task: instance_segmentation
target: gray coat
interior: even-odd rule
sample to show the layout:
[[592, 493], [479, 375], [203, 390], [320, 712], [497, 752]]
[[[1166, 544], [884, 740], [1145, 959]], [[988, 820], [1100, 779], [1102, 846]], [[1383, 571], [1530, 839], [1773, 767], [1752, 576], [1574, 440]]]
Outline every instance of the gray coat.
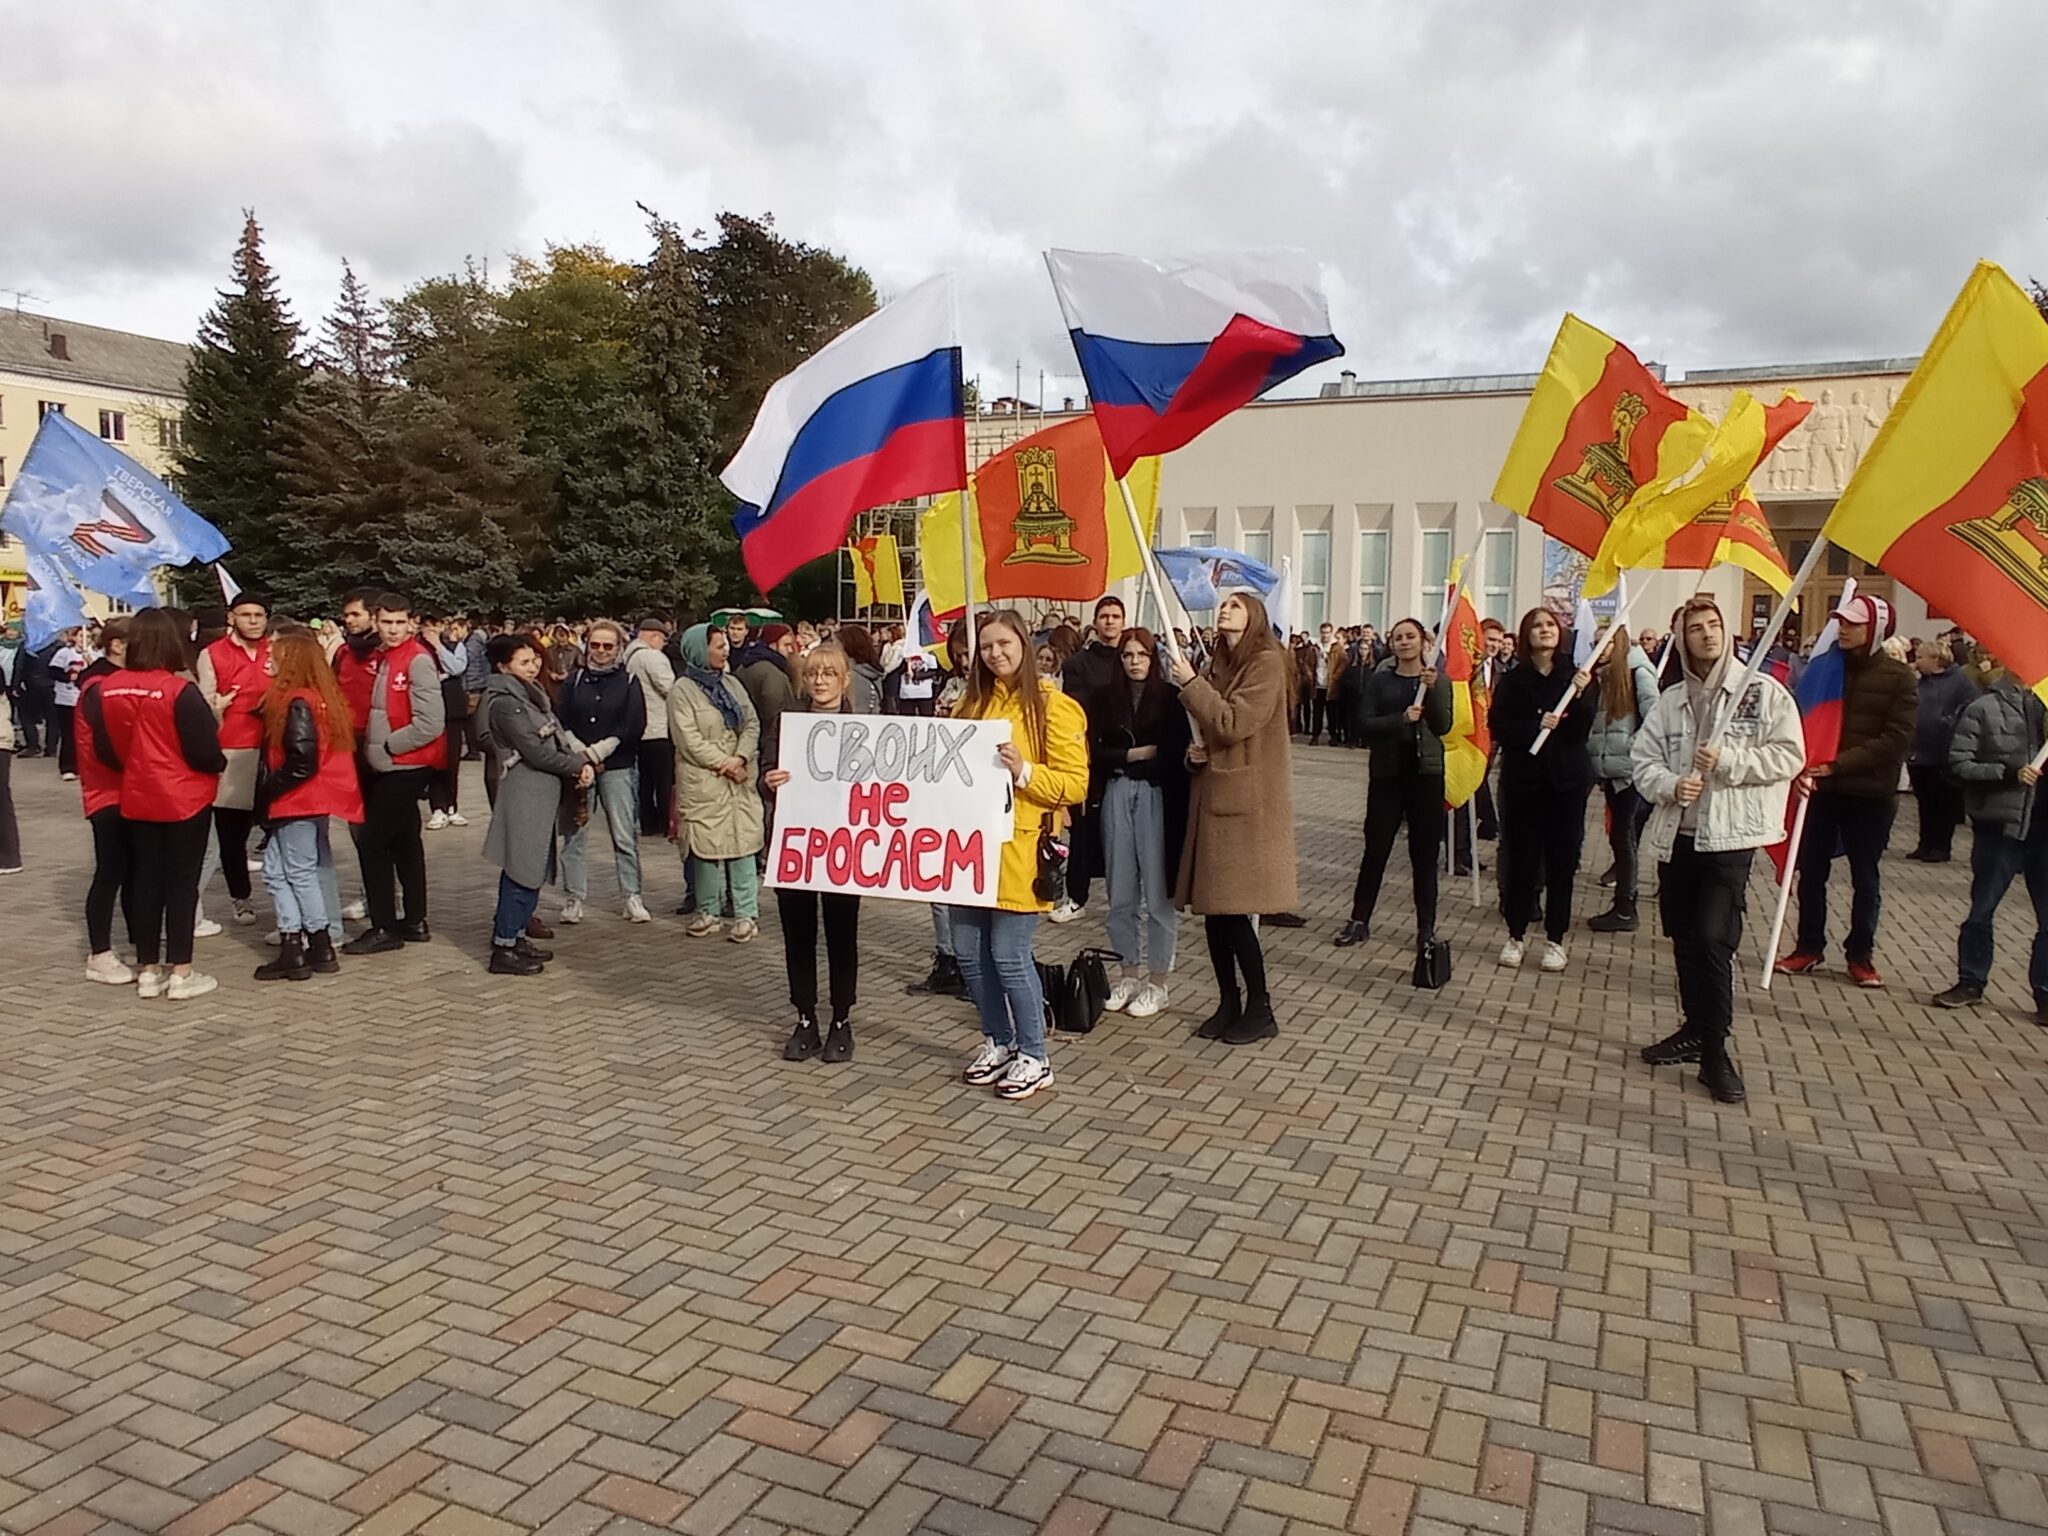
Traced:
[[555, 839], [565, 808], [565, 785], [572, 784], [590, 760], [561, 727], [541, 690], [505, 673], [494, 673], [485, 684], [477, 714], [480, 741], [503, 756], [504, 771], [483, 850], [483, 858], [499, 867], [515, 883], [535, 890], [546, 885], [555, 867]]
[[[1642, 650], [1631, 643], [1626, 660], [1634, 686], [1635, 710], [1620, 720], [1610, 720], [1602, 704], [1588, 739], [1588, 748], [1597, 778], [1603, 783], [1625, 785], [1633, 778], [1632, 749], [1635, 736], [1649, 716], [1659, 694], [1656, 670]], [[1596, 697], [1602, 697], [1597, 679], [1593, 686]]]
[[1949, 772], [1964, 785], [1966, 812], [1972, 822], [1993, 826], [2013, 837], [2025, 837], [2037, 796], [2018, 782], [2018, 770], [2032, 760], [2043, 744], [2046, 715], [2041, 700], [2007, 673], [1999, 673], [1986, 692], [1965, 709], [1953, 732], [1948, 759]]

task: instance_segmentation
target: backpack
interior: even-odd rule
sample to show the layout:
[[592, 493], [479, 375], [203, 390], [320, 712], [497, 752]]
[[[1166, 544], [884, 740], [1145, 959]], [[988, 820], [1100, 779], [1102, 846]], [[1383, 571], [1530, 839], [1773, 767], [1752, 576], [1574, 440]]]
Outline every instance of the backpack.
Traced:
[[1072, 1034], [1091, 1033], [1103, 1015], [1110, 988], [1104, 958], [1110, 952], [1088, 948], [1078, 954], [1070, 966], [1038, 961], [1038, 969], [1045, 1001], [1045, 1018], [1048, 1031]]

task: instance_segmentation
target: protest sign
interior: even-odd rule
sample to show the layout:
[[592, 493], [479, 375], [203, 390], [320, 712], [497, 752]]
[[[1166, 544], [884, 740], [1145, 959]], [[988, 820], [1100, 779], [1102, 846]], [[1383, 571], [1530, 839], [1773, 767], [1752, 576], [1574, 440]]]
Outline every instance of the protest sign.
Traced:
[[773, 887], [995, 907], [1001, 852], [1012, 831], [1012, 783], [996, 749], [1010, 739], [1010, 722], [802, 713], [783, 715], [778, 766], [791, 776], [777, 794], [767, 877]]

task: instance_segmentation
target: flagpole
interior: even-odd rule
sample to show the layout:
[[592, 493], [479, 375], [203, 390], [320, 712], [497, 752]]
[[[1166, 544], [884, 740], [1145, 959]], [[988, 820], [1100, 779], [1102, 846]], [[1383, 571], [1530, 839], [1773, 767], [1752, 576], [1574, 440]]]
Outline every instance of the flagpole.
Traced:
[[[1822, 535], [1817, 537], [1785, 593], [1781, 595], [1763, 634], [1759, 637], [1733, 696], [1738, 701], [1746, 698], [1749, 688], [1761, 674], [1769, 651], [1799, 595], [1818, 568], [1829, 541]], [[1724, 711], [1705, 744], [1710, 749], [1718, 747], [1738, 710], [1731, 708]], [[1682, 645], [1682, 635], [1675, 638]]]
[[[1631, 614], [1634, 600], [1627, 606], [1622, 608], [1611, 623], [1607, 625], [1586, 664], [1585, 670], [1589, 672], [1597, 666], [1610, 647], [1615, 635], [1625, 627]], [[1546, 727], [1539, 731], [1529, 750], [1531, 756], [1538, 754], [1552, 734], [1550, 728]], [[1576, 680], [1556, 712], [1560, 715], [1576, 701], [1582, 691]]]
[[[1478, 867], [1478, 846], [1479, 838], [1477, 829], [1476, 800], [1477, 789], [1473, 797], [1467, 801], [1468, 824], [1471, 854], [1470, 869], [1473, 904], [1475, 908], [1484, 905]], [[1484, 787], [1485, 777], [1483, 769], [1480, 788]]]
[[1770, 989], [1775, 971], [1778, 949], [1786, 919], [1810, 802], [1810, 793], [1796, 791], [1799, 799], [1788, 841], [1784, 873], [1778, 893], [1773, 921], [1764, 953], [1764, 962], [1760, 985], [1765, 991]]
[[1164, 632], [1161, 637], [1175, 661], [1183, 659], [1181, 649], [1176, 638], [1162, 583], [1150, 543], [1126, 480], [1121, 474], [1117, 479], [1118, 488], [1141, 558], [1144, 574], [1159, 614]]
[[[1470, 553], [1455, 566], [1456, 576], [1449, 582], [1445, 606], [1438, 623], [1436, 639], [1432, 642], [1426, 660], [1426, 666], [1435, 666], [1440, 662], [1445, 646], [1446, 632], [1458, 602], [1468, 583], [1466, 579], [1482, 548], [1486, 530], [1482, 519], [1478, 535]], [[1426, 686], [1419, 681], [1413, 704], [1418, 707], [1425, 702]]]
[[[963, 358], [958, 346], [959, 328], [957, 286], [953, 296], [954, 314], [953, 333], [955, 341], [955, 398], [960, 402], [962, 413], [962, 484], [960, 492], [960, 533], [963, 613], [967, 636], [966, 670], [970, 674], [978, 654], [977, 622], [973, 591], [974, 572], [971, 527], [974, 472], [973, 452], [966, 426], [966, 400]], [[977, 374], [977, 416], [978, 412], [978, 380]]]

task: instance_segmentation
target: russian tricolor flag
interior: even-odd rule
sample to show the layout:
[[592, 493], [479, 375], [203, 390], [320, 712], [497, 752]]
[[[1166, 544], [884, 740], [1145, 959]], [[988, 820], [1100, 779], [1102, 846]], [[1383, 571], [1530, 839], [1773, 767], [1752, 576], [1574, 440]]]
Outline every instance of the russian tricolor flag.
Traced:
[[[1846, 660], [1839, 643], [1840, 622], [1831, 616], [1820, 634], [1796, 688], [1794, 697], [1800, 709], [1808, 769], [1833, 762], [1840, 752], [1846, 684]], [[1784, 881], [1791, 848], [1789, 833], [1798, 813], [1801, 797], [1797, 793], [1788, 799], [1786, 815], [1788, 838], [1768, 849], [1780, 884]], [[1853, 578], [1846, 583], [1839, 607], [1847, 605], [1856, 590]]]
[[769, 388], [749, 435], [720, 478], [743, 503], [733, 517], [749, 575], [764, 594], [802, 564], [838, 550], [859, 512], [921, 495], [961, 489], [965, 482], [965, 428], [956, 293], [950, 273], [930, 278], [839, 336]]
[[1181, 448], [1224, 416], [1316, 363], [1344, 355], [1332, 332], [1315, 265], [1300, 252], [1264, 251], [1162, 259], [1053, 250], [1045, 258], [1082, 369], [1113, 472], [1121, 478], [1137, 460]]

